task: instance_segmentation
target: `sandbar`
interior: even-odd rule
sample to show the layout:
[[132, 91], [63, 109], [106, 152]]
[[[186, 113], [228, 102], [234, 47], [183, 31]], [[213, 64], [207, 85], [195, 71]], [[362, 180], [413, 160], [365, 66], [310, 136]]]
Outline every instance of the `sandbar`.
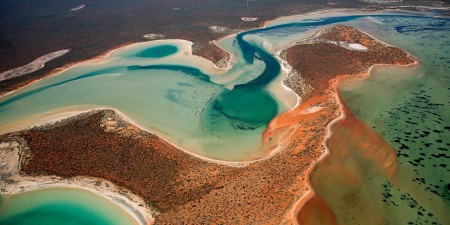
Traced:
[[36, 71], [44, 67], [46, 63], [52, 60], [62, 56], [70, 51], [70, 49], [63, 49], [65, 50], [61, 50], [44, 55], [34, 60], [28, 64], [0, 73], [0, 81], [1, 81], [25, 75]]

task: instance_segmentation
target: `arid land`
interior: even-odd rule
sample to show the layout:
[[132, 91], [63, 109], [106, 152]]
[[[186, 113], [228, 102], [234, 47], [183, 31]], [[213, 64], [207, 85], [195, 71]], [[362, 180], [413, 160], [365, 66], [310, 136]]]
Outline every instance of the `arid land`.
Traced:
[[[251, 1], [247, 7], [246, 1], [231, 2], [224, 0], [203, 1], [183, 0], [168, 1], [112, 0], [101, 0], [93, 2], [63, 1], [47, 0], [44, 5], [40, 2], [4, 1], [0, 2], [0, 73], [25, 65], [42, 56], [53, 52], [65, 49], [71, 49], [70, 53], [49, 62], [40, 70], [18, 77], [11, 79], [0, 81], [0, 95], [15, 90], [32, 82], [59, 71], [71, 64], [89, 59], [116, 47], [129, 43], [147, 41], [146, 34], [157, 34], [155, 38], [184, 39], [194, 43], [193, 53], [219, 64], [223, 63], [229, 56], [210, 42], [239, 31], [258, 27], [266, 21], [275, 19], [282, 16], [296, 15], [320, 9], [349, 8], [376, 9], [400, 9], [419, 10], [448, 7], [449, 1], [442, 2], [430, 0], [407, 0], [385, 4], [376, 4], [359, 0], [322, 1], [306, 0], [292, 0], [277, 2], [275, 8], [272, 0]], [[252, 17], [259, 19], [255, 21], [242, 22], [241, 17]], [[85, 4], [84, 9], [75, 11], [69, 10]], [[417, 8], [424, 5], [429, 8]], [[210, 29], [218, 26], [222, 29]]]
[[[60, 122], [0, 136], [0, 143], [18, 139], [24, 140], [24, 147], [29, 149], [28, 154], [20, 156], [20, 174], [30, 176], [52, 175], [68, 178], [80, 176], [95, 177], [108, 180], [143, 198], [147, 205], [155, 211], [155, 222], [159, 224], [203, 223], [234, 224], [293, 224], [297, 219], [296, 214], [300, 208], [312, 195], [308, 178], [313, 165], [327, 153], [324, 143], [329, 134], [330, 122], [344, 116], [337, 94], [337, 86], [342, 78], [349, 76], [365, 76], [373, 65], [378, 64], [408, 65], [415, 62], [407, 53], [392, 46], [388, 46], [353, 28], [345, 26], [336, 26], [318, 32], [314, 38], [306, 43], [298, 43], [288, 49], [281, 55], [292, 66], [293, 70], [284, 83], [303, 98], [301, 104], [273, 119], [264, 135], [264, 141], [281, 141], [286, 147], [272, 157], [243, 167], [233, 167], [205, 161], [182, 152], [158, 137], [140, 129], [112, 111], [106, 110], [79, 115]], [[359, 43], [367, 47], [369, 51], [356, 51], [340, 47], [331, 42]]]

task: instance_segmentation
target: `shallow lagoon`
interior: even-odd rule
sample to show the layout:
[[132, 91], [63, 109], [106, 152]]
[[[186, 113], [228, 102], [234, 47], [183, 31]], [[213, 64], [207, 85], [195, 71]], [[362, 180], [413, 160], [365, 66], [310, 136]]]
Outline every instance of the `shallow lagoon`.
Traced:
[[190, 54], [190, 43], [179, 40], [158, 41], [134, 44], [117, 50], [104, 59], [89, 61], [75, 66], [60, 74], [35, 83], [3, 99], [0, 103], [0, 129], [3, 133], [29, 125], [22, 121], [32, 122], [49, 116], [56, 110], [73, 110], [75, 106], [84, 109], [103, 107], [117, 109], [143, 128], [155, 133], [190, 153], [213, 159], [229, 161], [244, 161], [264, 157], [275, 147], [277, 143], [262, 143], [262, 134], [272, 118], [296, 104], [295, 94], [281, 87], [280, 76], [286, 72], [282, 70], [279, 60], [273, 56], [281, 47], [289, 45], [302, 33], [307, 33], [328, 25], [356, 21], [367, 21], [365, 14], [353, 16], [338, 16], [271, 26], [241, 33], [222, 42], [225, 49], [235, 54], [233, 65], [225, 69], [217, 69], [212, 63]]
[[35, 191], [12, 195], [6, 195], [0, 196], [0, 224], [7, 225], [26, 225], [30, 224], [39, 225], [58, 224], [81, 225], [122, 225], [127, 224], [132, 225], [137, 223], [130, 215], [118, 206], [106, 199], [90, 192], [84, 190], [68, 188], [48, 188]]
[[[436, 85], [445, 93], [448, 79], [442, 71], [448, 71], [445, 64], [434, 65], [435, 61], [443, 62], [439, 49], [447, 43], [433, 43], [439, 46], [424, 53], [424, 41], [416, 49], [414, 40], [402, 41], [397, 39], [407, 27], [395, 29], [391, 27], [415, 18], [406, 16], [366, 16], [335, 17], [328, 19], [316, 19], [284, 25], [274, 24], [266, 28], [243, 33], [234, 38], [218, 41], [224, 48], [236, 55], [233, 66], [227, 70], [216, 69], [211, 63], [189, 55], [189, 44], [182, 41], [149, 42], [126, 47], [113, 52], [107, 59], [84, 63], [72, 68], [61, 74], [33, 84], [3, 99], [0, 103], [0, 127], [6, 131], [8, 124], [66, 107], [81, 106], [85, 108], [106, 107], [116, 108], [142, 127], [195, 154], [215, 159], [235, 161], [258, 158], [262, 147], [261, 136], [271, 118], [294, 105], [295, 101], [284, 102], [271, 87], [279, 85], [281, 70], [278, 60], [270, 54], [289, 44], [304, 32], [310, 32], [328, 24], [345, 23], [364, 29], [383, 40], [409, 50], [423, 61], [423, 67], [408, 69], [382, 69], [366, 82], [344, 89], [342, 93], [350, 109], [362, 120], [372, 126], [402, 154], [403, 145], [417, 149], [417, 154], [423, 153], [431, 159], [423, 166], [408, 168], [408, 159], [400, 157], [401, 173], [405, 178], [406, 189], [398, 189], [381, 178], [367, 186], [376, 185], [373, 189], [384, 191], [377, 197], [368, 193], [388, 221], [390, 217], [395, 222], [399, 218], [391, 213], [419, 215], [410, 219], [414, 222], [442, 221], [442, 212], [448, 205], [448, 197], [442, 185], [448, 176], [448, 169], [441, 166], [443, 158], [431, 158], [448, 145], [448, 136], [440, 133], [448, 128], [442, 127], [449, 122], [448, 110], [439, 105], [430, 105], [415, 114], [420, 117], [424, 113], [444, 115], [441, 119], [432, 117], [421, 118], [431, 124], [440, 132], [428, 136], [434, 140], [441, 140], [424, 152], [422, 147], [402, 143], [412, 138], [409, 133], [411, 129], [405, 120], [403, 125], [393, 124], [400, 118], [388, 116], [402, 107], [408, 107], [407, 101], [414, 96], [420, 101], [420, 97], [438, 99], [441, 92], [435, 89]], [[426, 185], [417, 185], [416, 178], [427, 177]], [[446, 41], [441, 37], [423, 35], [424, 40], [437, 39]], [[441, 75], [424, 76], [425, 71], [433, 71]], [[427, 209], [427, 218], [417, 214], [417, 208], [423, 214]], [[393, 202], [385, 203], [386, 196], [392, 196]], [[437, 104], [446, 104], [446, 94]], [[414, 90], [429, 92], [425, 97]], [[377, 76], [384, 73], [397, 77]], [[415, 202], [416, 208], [411, 209], [410, 202]], [[420, 144], [424, 145], [429, 143], [422, 140]], [[356, 210], [352, 215], [359, 218]], [[160, 49], [159, 46], [173, 46]], [[401, 38], [407, 38], [407, 32]]]

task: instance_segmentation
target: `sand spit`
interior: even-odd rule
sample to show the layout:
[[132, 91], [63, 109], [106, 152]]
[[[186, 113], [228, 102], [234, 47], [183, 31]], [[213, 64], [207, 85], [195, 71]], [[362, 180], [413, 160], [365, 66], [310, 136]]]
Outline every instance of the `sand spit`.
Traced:
[[70, 11], [77, 11], [82, 9], [86, 7], [86, 4], [81, 4], [83, 5], [80, 5], [76, 7], [70, 9]]
[[195, 44], [189, 41], [178, 39], [166, 39], [162, 40], [155, 40], [146, 42], [130, 43], [125, 43], [107, 51], [97, 56], [84, 60], [76, 62], [71, 63], [64, 66], [56, 69], [42, 77], [38, 79], [32, 79], [22, 83], [15, 87], [13, 90], [6, 93], [0, 93], [0, 98], [7, 96], [35, 82], [37, 82], [48, 77], [58, 75], [76, 66], [81, 65], [89, 65], [96, 64], [100, 63], [111, 55], [117, 52], [126, 50], [128, 48], [132, 48], [141, 45], [150, 45], [165, 42], [163, 43], [171, 42], [181, 48], [181, 51], [185, 53], [185, 55], [178, 55], [178, 57], [190, 56], [194, 56], [191, 60], [197, 67], [202, 69], [206, 73], [219, 75], [225, 71], [231, 69], [231, 60], [232, 58], [230, 54], [221, 48], [217, 46], [214, 42], [210, 43], [213, 48], [219, 51], [224, 52], [225, 58], [217, 64], [213, 63], [202, 56], [196, 54]]
[[153, 34], [146, 34], [142, 36], [144, 38], [150, 40], [164, 39], [165, 37], [165, 35], [163, 34], [155, 34], [151, 33]]
[[107, 57], [113, 52], [116, 50], [128, 45], [130, 45], [133, 43], [125, 43], [121, 45], [120, 45], [115, 48], [109, 50], [104, 53], [94, 57], [84, 60], [78, 61], [71, 63], [67, 64], [62, 67], [57, 68], [42, 77], [28, 80], [19, 84], [15, 85], [11, 91], [7, 92], [1, 92], [0, 90], [0, 98], [2, 98], [11, 94], [31, 84], [52, 76], [58, 75], [67, 70], [79, 64], [88, 62], [92, 60], [99, 60], [103, 59]]
[[1, 81], [25, 75], [36, 71], [44, 67], [46, 63], [52, 60], [62, 56], [70, 51], [70, 49], [63, 49], [65, 50], [61, 50], [44, 55], [36, 59], [28, 64], [0, 73], [0, 81]]
[[[302, 93], [305, 99], [313, 99], [317, 97], [310, 97], [324, 94], [323, 90], [333, 90], [328, 94], [330, 103], [336, 105], [339, 109], [340, 116], [335, 118], [332, 122], [327, 125], [328, 131], [324, 141], [325, 153], [313, 164], [316, 165], [322, 161], [330, 153], [326, 143], [332, 136], [332, 126], [345, 118], [345, 114], [337, 88], [341, 80], [350, 76], [355, 76], [363, 78], [368, 76], [375, 65], [386, 65], [390, 64], [411, 66], [418, 63], [411, 58], [409, 54], [392, 46], [386, 45], [370, 36], [351, 27], [345, 26], [335, 26], [318, 32], [315, 38], [302, 45], [292, 47], [286, 54], [288, 59], [291, 59], [290, 64], [300, 72], [306, 83], [311, 85], [311, 93], [306, 93], [294, 83], [289, 83], [292, 80], [287, 80], [287, 85]], [[331, 224], [336, 224], [336, 219], [332, 211], [325, 202], [320, 197], [316, 196], [313, 189], [298, 201], [298, 206], [296, 212], [298, 215], [298, 222], [302, 224], [311, 224], [313, 221], [305, 219], [305, 215], [309, 215], [308, 219], [315, 219], [322, 218], [314, 222], [318, 224], [328, 223]], [[357, 40], [367, 46], [368, 51], [357, 51], [349, 50], [343, 46], [332, 48], [327, 42], [331, 41], [338, 42], [353, 42]], [[307, 51], [307, 56], [298, 58], [298, 63], [292, 61], [292, 57], [304, 55]], [[394, 161], [390, 160], [387, 167], [395, 165], [395, 156]], [[302, 208], [307, 201], [308, 206], [304, 212]], [[326, 80], [330, 81], [328, 87], [324, 86]], [[321, 212], [318, 214], [313, 214], [313, 212]], [[327, 64], [329, 67], [320, 66]], [[315, 166], [312, 166], [310, 172], [310, 173]], [[395, 173], [391, 171], [390, 174]], [[308, 176], [308, 183], [310, 184]]]

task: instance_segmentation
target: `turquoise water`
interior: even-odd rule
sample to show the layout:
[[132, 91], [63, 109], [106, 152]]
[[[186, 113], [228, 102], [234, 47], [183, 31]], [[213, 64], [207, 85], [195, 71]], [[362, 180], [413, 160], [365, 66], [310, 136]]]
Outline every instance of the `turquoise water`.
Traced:
[[159, 58], [169, 56], [177, 52], [178, 50], [179, 49], [175, 46], [169, 45], [161, 45], [159, 46], [151, 47], [143, 50], [137, 53], [136, 56], [139, 57]]
[[79, 225], [126, 225], [138, 224], [124, 210], [101, 197], [90, 192], [78, 189], [62, 188], [49, 188], [47, 189], [37, 190], [14, 195], [2, 195], [0, 198], [0, 224], [5, 225], [54, 225], [58, 224]]
[[[161, 41], [144, 43], [128, 46], [113, 53], [103, 60], [78, 65], [60, 74], [35, 83], [5, 98], [0, 101], [0, 128], [5, 130], [13, 124], [50, 113], [55, 110], [78, 106], [85, 108], [106, 107], [116, 108], [145, 129], [154, 132], [178, 146], [193, 153], [215, 159], [231, 161], [241, 161], [264, 157], [262, 135], [271, 119], [296, 103], [288, 104], [271, 91], [271, 87], [282, 84], [273, 84], [282, 72], [280, 63], [270, 51], [275, 46], [289, 45], [292, 40], [291, 36], [297, 37], [300, 30], [304, 32], [316, 29], [327, 25], [363, 19], [366, 16], [342, 16], [303, 21], [244, 32], [231, 39], [231, 44], [223, 47], [236, 54], [236, 62], [229, 71], [206, 68], [198, 58], [187, 55], [186, 44], [180, 41]], [[286, 37], [280, 40], [280, 36]]]
[[[403, 180], [399, 189], [386, 181], [378, 185], [386, 192], [377, 198], [385, 201], [378, 203], [386, 208], [385, 213], [394, 220], [403, 214], [401, 221], [415, 224], [438, 223], [445, 224], [449, 218], [445, 214], [449, 204], [449, 197], [444, 188], [450, 177], [447, 164], [449, 143], [449, 75], [448, 20], [404, 15], [359, 15], [321, 18], [278, 25], [246, 32], [220, 42], [229, 51], [235, 54], [236, 62], [229, 71], [210, 71], [201, 65], [205, 62], [186, 55], [183, 43], [175, 41], [145, 43], [120, 49], [103, 60], [76, 66], [58, 75], [35, 83], [5, 98], [0, 101], [0, 128], [6, 129], [11, 124], [59, 109], [73, 106], [102, 107], [114, 107], [144, 128], [153, 131], [177, 145], [197, 154], [215, 159], [237, 161], [259, 157], [258, 152], [262, 149], [261, 136], [271, 119], [289, 107], [269, 89], [282, 73], [279, 61], [272, 55], [274, 50], [290, 43], [303, 33], [333, 24], [345, 23], [356, 26], [388, 42], [408, 50], [420, 58], [422, 65], [416, 68], [402, 69], [391, 68], [378, 70], [373, 77], [344, 89], [342, 93], [350, 109], [362, 120], [373, 127], [397, 148]], [[43, 215], [55, 209], [53, 203], [44, 207], [47, 197], [64, 206], [56, 209], [71, 209], [57, 212], [45, 219], [52, 220], [62, 217], [75, 217], [84, 223], [91, 219], [97, 224], [110, 223], [102, 217], [85, 210], [87, 205], [83, 203], [73, 205], [66, 195], [35, 198], [31, 203], [19, 203], [34, 198], [31, 194], [24, 193], [1, 200], [3, 213], [0, 221], [7, 221], [5, 215], [9, 215], [8, 223], [30, 220], [37, 214]], [[95, 210], [103, 209], [105, 205], [95, 205]]]

